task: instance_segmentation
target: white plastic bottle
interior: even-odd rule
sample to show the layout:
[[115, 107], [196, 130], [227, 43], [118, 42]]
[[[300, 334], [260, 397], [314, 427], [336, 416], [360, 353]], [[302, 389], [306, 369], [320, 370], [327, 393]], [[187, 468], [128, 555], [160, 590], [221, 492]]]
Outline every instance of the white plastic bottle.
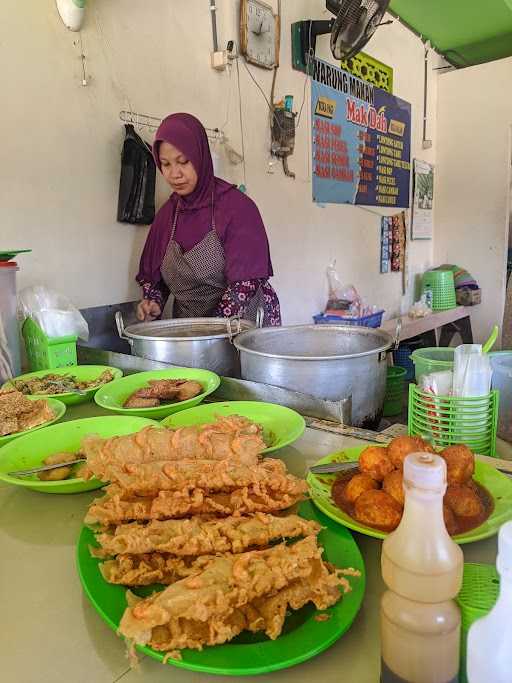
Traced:
[[381, 601], [381, 648], [382, 656], [381, 683], [457, 683], [459, 670], [460, 612], [454, 600], [460, 590], [463, 570], [463, 555], [461, 549], [453, 542], [446, 529], [443, 516], [443, 497], [446, 490], [446, 463], [440, 456], [427, 453], [417, 453], [406, 457], [404, 464], [405, 507], [400, 525], [383, 543], [381, 561], [383, 579], [388, 588]]
[[489, 614], [475, 622], [469, 629], [467, 645], [467, 673], [468, 683], [511, 683], [512, 679], [512, 522], [508, 522], [500, 528], [498, 542], [497, 570], [500, 575], [500, 590], [498, 599], [494, 607]]

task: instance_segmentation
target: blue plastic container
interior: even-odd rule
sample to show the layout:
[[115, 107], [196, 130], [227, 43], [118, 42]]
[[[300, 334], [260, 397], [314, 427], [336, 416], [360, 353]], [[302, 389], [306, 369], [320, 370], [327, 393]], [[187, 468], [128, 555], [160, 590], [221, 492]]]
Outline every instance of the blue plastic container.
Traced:
[[372, 314], [358, 318], [337, 316], [333, 315], [326, 315], [321, 313], [312, 317], [315, 323], [316, 324], [333, 324], [357, 326], [361, 326], [373, 328], [377, 328], [381, 327], [384, 310], [382, 310]]

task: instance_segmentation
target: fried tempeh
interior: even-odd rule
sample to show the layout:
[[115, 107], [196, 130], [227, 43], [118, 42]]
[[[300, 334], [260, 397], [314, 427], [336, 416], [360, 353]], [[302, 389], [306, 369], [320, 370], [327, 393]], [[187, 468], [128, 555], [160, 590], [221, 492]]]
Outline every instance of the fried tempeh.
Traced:
[[234, 517], [206, 520], [198, 516], [182, 520], [153, 521], [145, 525], [138, 523], [124, 524], [115, 528], [114, 533], [102, 533], [95, 536], [105, 555], [148, 553], [156, 551], [171, 553], [177, 556], [195, 556], [228, 552], [239, 553], [251, 548], [265, 546], [277, 540], [295, 538], [319, 533], [320, 525], [314, 521], [310, 521], [293, 514], [285, 517], [279, 517], [269, 514], [257, 513], [248, 517]]
[[[157, 649], [168, 650], [190, 647], [200, 648], [205, 644], [216, 644], [228, 640], [252, 623], [255, 631], [272, 620], [272, 616], [278, 617], [274, 629], [269, 622], [268, 629], [276, 638], [282, 626], [281, 614], [288, 604], [302, 605], [308, 587], [303, 583], [296, 602], [291, 593], [281, 600], [281, 607], [277, 611], [277, 602], [268, 611], [267, 617], [263, 617], [257, 607], [263, 606], [258, 603], [251, 614], [246, 610], [233, 629], [233, 612], [252, 604], [259, 598], [272, 597], [298, 580], [303, 580], [309, 586], [308, 601], [312, 600], [320, 610], [335, 603], [341, 595], [338, 586], [347, 584], [346, 579], [342, 579], [321, 560], [322, 549], [317, 546], [316, 537], [312, 536], [289, 546], [284, 543], [269, 549], [216, 558], [200, 573], [182, 580], [126, 609], [120, 623], [119, 632], [135, 644], [149, 644]], [[195, 622], [198, 628], [194, 629], [187, 628], [189, 621]]]
[[105, 480], [107, 468], [115, 465], [119, 466], [129, 463], [147, 463], [159, 461], [198, 460], [216, 460], [233, 459], [249, 465], [257, 464], [258, 456], [266, 447], [260, 427], [245, 418], [236, 415], [218, 419], [216, 423], [197, 426], [185, 427], [175, 430], [156, 427], [147, 427], [134, 434], [104, 439], [93, 435], [83, 440], [82, 449], [87, 458], [87, 465], [90, 476], [94, 475]]
[[129, 464], [106, 467], [104, 473], [106, 480], [122, 488], [126, 495], [155, 496], [160, 491], [179, 491], [198, 488], [211, 492], [232, 490], [257, 483], [263, 484], [272, 490], [287, 491], [296, 487], [296, 478], [288, 474], [284, 462], [268, 458], [254, 465], [246, 465], [238, 462], [206, 460], [188, 461], [170, 461], [136, 464]]
[[90, 506], [85, 519], [86, 524], [99, 523], [103, 525], [120, 524], [127, 521], [144, 521], [170, 519], [176, 519], [192, 515], [214, 514], [218, 516], [242, 515], [257, 512], [273, 512], [286, 509], [300, 501], [307, 490], [307, 482], [290, 476], [287, 491], [276, 491], [264, 484], [257, 483], [228, 492], [209, 493], [199, 489], [179, 491], [160, 491], [156, 497], [126, 497], [122, 489], [111, 487], [107, 495], [100, 499], [96, 499]]

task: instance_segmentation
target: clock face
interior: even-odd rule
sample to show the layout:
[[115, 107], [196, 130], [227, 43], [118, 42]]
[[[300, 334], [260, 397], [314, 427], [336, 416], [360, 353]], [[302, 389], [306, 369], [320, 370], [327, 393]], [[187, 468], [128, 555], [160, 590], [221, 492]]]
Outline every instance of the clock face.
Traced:
[[276, 19], [273, 13], [273, 8], [258, 0], [245, 0], [245, 5], [242, 9], [242, 44], [247, 60], [258, 65], [268, 68], [273, 68], [276, 63]]

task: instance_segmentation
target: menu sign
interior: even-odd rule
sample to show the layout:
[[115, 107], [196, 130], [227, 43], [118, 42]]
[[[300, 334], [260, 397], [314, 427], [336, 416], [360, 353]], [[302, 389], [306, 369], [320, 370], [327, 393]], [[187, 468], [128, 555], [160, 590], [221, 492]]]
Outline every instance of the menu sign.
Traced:
[[394, 208], [409, 208], [411, 106], [410, 104], [320, 59], [314, 59], [311, 69], [312, 151], [313, 157], [313, 200], [320, 203], [347, 203]]

